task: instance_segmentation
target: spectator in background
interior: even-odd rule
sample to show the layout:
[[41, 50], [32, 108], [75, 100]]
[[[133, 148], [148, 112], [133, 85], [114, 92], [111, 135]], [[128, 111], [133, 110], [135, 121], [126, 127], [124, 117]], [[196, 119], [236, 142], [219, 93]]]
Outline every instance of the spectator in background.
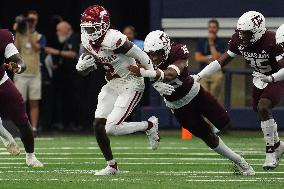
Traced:
[[46, 41], [43, 35], [36, 31], [36, 27], [38, 22], [38, 13], [35, 11], [29, 11], [26, 17], [19, 17], [15, 24], [16, 34], [15, 45], [18, 49], [24, 61], [28, 68], [20, 75], [16, 74], [14, 77], [14, 81], [17, 88], [20, 92], [23, 97], [24, 101], [29, 103], [30, 114], [31, 124], [34, 132], [38, 131], [37, 130], [39, 115], [39, 101], [41, 98], [41, 83], [40, 60], [40, 49], [45, 47]]
[[144, 42], [143, 40], [139, 40], [135, 38], [137, 35], [135, 28], [133, 26], [129, 25], [130, 26], [126, 26], [123, 30], [123, 34], [127, 36], [128, 40], [132, 42], [141, 49], [145, 48], [144, 47]]
[[[222, 53], [224, 53], [225, 49], [225, 45], [224, 43], [217, 35], [219, 28], [219, 22], [215, 19], [213, 19], [208, 21], [208, 37], [204, 39], [201, 39], [198, 43], [195, 54], [195, 59], [200, 65], [200, 69], [203, 69], [206, 65], [219, 58]], [[223, 75], [221, 71], [209, 78], [203, 79], [200, 82], [202, 86], [220, 101], [221, 95], [221, 89], [222, 79]]]
[[77, 128], [81, 124], [82, 104], [82, 100], [83, 100], [81, 92], [80, 87], [82, 83], [82, 79], [80, 75], [79, 76], [75, 68], [77, 62], [77, 58], [79, 53], [80, 43], [80, 36], [72, 30], [71, 26], [67, 21], [62, 21], [57, 24], [56, 28], [56, 32], [58, 39], [62, 46], [58, 49], [51, 47], [46, 47], [45, 49], [46, 53], [52, 56], [54, 67], [53, 79], [54, 85], [55, 94], [56, 102], [55, 114], [59, 116], [58, 120], [63, 122], [62, 123], [65, 129]]

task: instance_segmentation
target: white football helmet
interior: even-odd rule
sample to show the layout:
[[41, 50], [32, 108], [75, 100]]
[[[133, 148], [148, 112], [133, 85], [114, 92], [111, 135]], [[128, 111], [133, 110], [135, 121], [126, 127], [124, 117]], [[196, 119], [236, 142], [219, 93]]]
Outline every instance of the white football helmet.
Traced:
[[284, 24], [283, 24], [277, 29], [276, 34], [276, 44], [281, 45], [284, 49]]
[[[261, 38], [264, 34], [266, 30], [265, 24], [265, 20], [264, 16], [260, 13], [255, 11], [249, 11], [245, 13], [238, 19], [237, 25], [237, 29], [236, 30], [240, 32], [241, 31], [249, 31], [253, 34], [252, 35], [249, 41], [250, 43], [254, 43]], [[239, 37], [242, 39], [242, 36]], [[239, 34], [240, 36], [240, 33]]]
[[160, 50], [164, 50], [163, 62], [160, 63], [160, 64], [167, 60], [168, 57], [171, 49], [171, 45], [169, 36], [164, 32], [159, 30], [157, 30], [149, 33], [146, 37], [144, 43], [144, 50], [146, 53], [153, 52]]

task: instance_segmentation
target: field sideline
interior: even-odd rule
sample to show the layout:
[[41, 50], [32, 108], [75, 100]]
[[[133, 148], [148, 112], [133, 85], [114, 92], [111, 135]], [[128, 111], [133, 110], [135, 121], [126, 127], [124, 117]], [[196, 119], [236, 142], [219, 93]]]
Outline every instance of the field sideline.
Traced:
[[[93, 188], [97, 189], [102, 188], [121, 188], [125, 189], [132, 188], [138, 189], [161, 188], [192, 188], [207, 189], [222, 188], [231, 189], [235, 188], [266, 189], [284, 188], [284, 161], [275, 171], [265, 172], [262, 168], [262, 164], [264, 160], [264, 142], [260, 132], [235, 132], [222, 136], [223, 139], [227, 144], [246, 158], [248, 162], [252, 164], [257, 174], [251, 177], [237, 176], [232, 174], [232, 164], [227, 160], [207, 148], [200, 140], [195, 138], [189, 141], [182, 141], [178, 132], [172, 133], [166, 132], [161, 134], [162, 138], [160, 149], [154, 152], [148, 148], [148, 141], [145, 135], [134, 135], [118, 137], [111, 137], [114, 154], [119, 163], [121, 173], [116, 176], [94, 176], [94, 171], [105, 167], [105, 162], [98, 148], [94, 136], [59, 136], [41, 137], [36, 140], [36, 150], [38, 158], [45, 164], [45, 167], [40, 169], [34, 169], [26, 167], [24, 163], [25, 157], [22, 149], [21, 155], [17, 157], [13, 157], [6, 152], [2, 144], [0, 150], [0, 189], [36, 189], [54, 188], [59, 189], [67, 188], [76, 189]], [[18, 144], [22, 146], [21, 142], [17, 140]]]

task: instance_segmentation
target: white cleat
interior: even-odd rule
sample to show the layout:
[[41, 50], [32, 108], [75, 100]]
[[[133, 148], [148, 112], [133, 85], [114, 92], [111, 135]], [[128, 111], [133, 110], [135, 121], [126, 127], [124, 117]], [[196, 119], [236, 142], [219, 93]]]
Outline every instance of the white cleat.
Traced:
[[151, 129], [147, 130], [146, 131], [146, 135], [148, 136], [149, 142], [150, 145], [153, 150], [154, 150], [158, 149], [160, 141], [160, 137], [158, 131], [158, 118], [154, 116], [153, 116], [148, 119], [148, 122], [150, 122], [154, 125], [153, 126]]
[[27, 158], [26, 160], [26, 164], [31, 167], [36, 168], [40, 168], [45, 166], [35, 157], [30, 157], [32, 158]]
[[235, 167], [235, 174], [239, 175], [250, 176], [254, 176], [255, 174], [255, 172], [253, 168], [243, 159], [242, 160], [240, 163], [236, 163], [233, 165], [235, 165], [234, 169]]
[[6, 146], [7, 151], [11, 154], [14, 155], [19, 155], [20, 153], [20, 149], [16, 142], [14, 141], [15, 142], [8, 143]]
[[284, 152], [284, 142], [280, 141], [280, 145], [275, 149], [276, 162], [276, 166], [278, 166], [280, 164], [282, 156], [283, 156]]
[[271, 153], [266, 153], [266, 157], [265, 161], [263, 165], [263, 169], [266, 170], [272, 170], [276, 168], [277, 167], [277, 163], [276, 159], [275, 152]]
[[95, 174], [96, 175], [102, 175], [100, 176], [107, 175], [115, 175], [119, 173], [119, 171], [117, 165], [117, 164], [114, 166], [107, 165], [107, 167], [101, 170], [96, 171]]

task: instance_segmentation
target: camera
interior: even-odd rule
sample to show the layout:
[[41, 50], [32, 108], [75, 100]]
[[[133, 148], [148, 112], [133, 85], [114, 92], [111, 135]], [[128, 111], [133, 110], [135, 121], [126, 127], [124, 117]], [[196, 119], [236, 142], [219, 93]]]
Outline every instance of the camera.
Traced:
[[29, 25], [34, 23], [35, 21], [35, 19], [23, 16], [24, 15], [20, 15], [15, 18], [16, 28], [16, 32], [18, 32], [22, 34], [25, 34], [27, 31]]

